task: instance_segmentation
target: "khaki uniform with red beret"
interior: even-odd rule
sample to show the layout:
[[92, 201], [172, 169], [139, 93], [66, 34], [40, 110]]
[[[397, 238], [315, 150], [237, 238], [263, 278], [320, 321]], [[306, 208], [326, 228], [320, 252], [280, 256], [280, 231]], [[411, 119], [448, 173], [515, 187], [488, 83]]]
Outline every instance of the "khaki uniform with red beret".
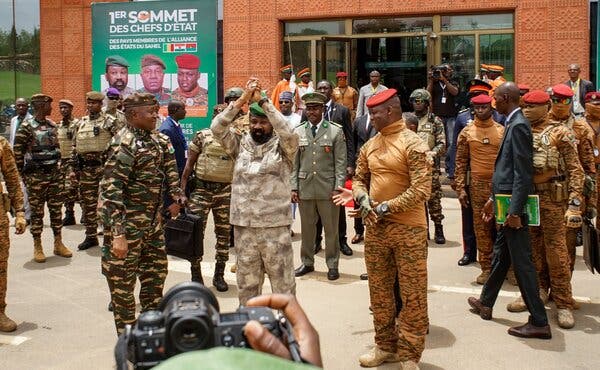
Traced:
[[[208, 106], [208, 90], [200, 86], [196, 82], [196, 86], [191, 91], [187, 92], [182, 90], [181, 86], [175, 89], [172, 93], [171, 99], [182, 101], [187, 106]], [[175, 60], [179, 69], [197, 70], [200, 66], [200, 60], [197, 56], [190, 54], [183, 54], [176, 57]]]
[[[347, 84], [347, 80], [348, 74], [345, 72], [339, 72], [335, 75], [338, 81], [338, 85], [333, 89], [332, 97], [335, 102], [343, 105], [351, 111], [351, 118], [353, 122], [356, 115], [356, 110], [358, 103], [359, 94], [357, 90]], [[346, 82], [342, 85], [340, 82], [341, 79], [346, 79]]]
[[[429, 198], [431, 190], [431, 167], [427, 158], [428, 147], [418, 135], [406, 127], [402, 119], [383, 128], [361, 148], [353, 181], [353, 199], [360, 199], [367, 195], [374, 202], [387, 202], [389, 209], [388, 213], [367, 229], [365, 240], [365, 261], [369, 278], [369, 289], [377, 349], [397, 355], [396, 361], [409, 361], [418, 362], [424, 349], [425, 339], [429, 323], [427, 309], [427, 226], [425, 216], [425, 201]], [[389, 89], [371, 98], [367, 104], [367, 108], [372, 108], [396, 96], [396, 89]], [[396, 304], [394, 298], [394, 285], [397, 275], [403, 306], [398, 318], [396, 316]]]
[[[595, 165], [597, 172], [600, 168], [600, 92], [590, 92], [585, 95], [585, 119], [593, 132], [593, 149]], [[600, 191], [600, 181], [596, 180], [596, 185], [597, 195]], [[600, 199], [597, 199], [596, 210], [600, 209]], [[598, 228], [600, 225], [600, 218], [596, 218], [596, 224]], [[594, 216], [591, 213], [590, 216]]]

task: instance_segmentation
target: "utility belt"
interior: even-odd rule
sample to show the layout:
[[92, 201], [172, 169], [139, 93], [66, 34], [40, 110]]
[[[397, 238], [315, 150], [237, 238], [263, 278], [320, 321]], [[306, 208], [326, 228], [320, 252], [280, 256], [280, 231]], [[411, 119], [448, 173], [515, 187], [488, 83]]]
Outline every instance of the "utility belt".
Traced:
[[225, 187], [232, 185], [229, 183], [208, 181], [196, 178], [194, 178], [194, 188], [195, 190], [204, 189], [211, 191], [222, 191]]
[[536, 193], [543, 193], [550, 192], [550, 197], [553, 202], [565, 202], [568, 198], [567, 189], [566, 176], [562, 175], [551, 177], [550, 181], [543, 183], [538, 183], [534, 184], [534, 186]]
[[[104, 165], [104, 163], [101, 159], [89, 158], [84, 158], [83, 156], [79, 155], [77, 157], [77, 166], [80, 171], [84, 168], [95, 167], [100, 167]], [[102, 157], [102, 153], [97, 153], [98, 157]]]

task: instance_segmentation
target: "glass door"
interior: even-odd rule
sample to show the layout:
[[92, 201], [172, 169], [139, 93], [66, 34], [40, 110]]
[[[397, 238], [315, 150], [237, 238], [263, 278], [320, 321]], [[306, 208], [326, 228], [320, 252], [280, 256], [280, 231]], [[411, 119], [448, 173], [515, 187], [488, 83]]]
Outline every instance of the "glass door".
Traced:
[[[321, 41], [317, 41], [316, 54], [316, 62], [317, 71], [316, 75], [321, 79], [325, 79], [335, 84], [337, 72], [344, 71], [351, 75], [351, 66], [349, 54], [350, 53], [352, 38], [336, 37], [322, 37]], [[351, 77], [347, 83], [351, 84]]]

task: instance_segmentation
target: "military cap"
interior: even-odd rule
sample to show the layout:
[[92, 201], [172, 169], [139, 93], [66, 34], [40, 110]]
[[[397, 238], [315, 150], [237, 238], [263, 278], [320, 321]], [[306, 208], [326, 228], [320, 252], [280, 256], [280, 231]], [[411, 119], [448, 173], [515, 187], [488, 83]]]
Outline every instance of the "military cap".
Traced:
[[106, 66], [110, 66], [112, 65], [114, 66], [129, 67], [129, 64], [126, 59], [118, 55], [113, 55], [106, 58], [105, 63]]
[[504, 72], [504, 67], [500, 65], [487, 65], [489, 72], [493, 72], [500, 73]]
[[524, 103], [531, 104], [546, 104], [550, 99], [550, 95], [545, 92], [541, 90], [532, 90], [524, 95], [523, 98]]
[[291, 101], [293, 100], [293, 96], [292, 92], [288, 91], [282, 91], [279, 96], [279, 100], [286, 100]]
[[424, 100], [429, 102], [431, 100], [431, 96], [429, 92], [427, 90], [423, 89], [415, 89], [411, 94], [409, 98], [412, 99], [419, 99]]
[[484, 63], [480, 64], [480, 70], [486, 72], [490, 71], [489, 70], [489, 66], [486, 64], [482, 64]]
[[30, 99], [32, 103], [37, 102], [52, 102], [53, 100], [51, 96], [41, 93], [36, 94], [32, 95], [31, 99]]
[[124, 109], [143, 106], [153, 106], [158, 104], [158, 103], [154, 95], [150, 93], [135, 93], [130, 95], [124, 100], [123, 105]]
[[525, 84], [518, 84], [518, 88], [519, 90], [521, 95], [522, 95], [530, 91], [530, 86]]
[[88, 91], [90, 92], [86, 93], [86, 100], [101, 101], [103, 101], [105, 97], [106, 96], [102, 93], [97, 91]]
[[311, 93], [307, 93], [302, 96], [302, 99], [307, 106], [310, 105], [323, 105], [327, 102], [327, 97], [324, 95], [318, 92], [313, 92]]
[[467, 84], [469, 94], [470, 93], [481, 92], [485, 92], [487, 93], [492, 90], [492, 86], [488, 83], [482, 80], [478, 79], [471, 79]]
[[107, 88], [106, 95], [109, 99], [112, 98], [120, 97], [120, 93], [118, 89], [112, 87], [108, 89]]
[[574, 94], [571, 88], [568, 86], [564, 84], [559, 84], [552, 87], [552, 95], [558, 98], [571, 98]]
[[200, 66], [200, 59], [196, 56], [192, 54], [180, 54], [182, 55], [178, 55], [175, 59], [176, 65], [177, 63], [178, 68], [189, 69], [198, 69]]
[[381, 104], [396, 96], [397, 96], [397, 90], [395, 89], [387, 89], [376, 94], [367, 100], [366, 107], [371, 108]]
[[472, 104], [477, 105], [490, 104], [492, 101], [492, 97], [486, 94], [480, 94], [474, 97], [470, 100]]
[[266, 113], [264, 111], [258, 104], [258, 103], [255, 102], [249, 105], [249, 109], [250, 115], [266, 117]]
[[61, 104], [65, 104], [70, 106], [73, 107], [74, 105], [72, 101], [67, 99], [63, 99], [59, 100], [59, 105]]
[[293, 69], [293, 67], [290, 63], [290, 65], [287, 65], [280, 68], [280, 72], [283, 73], [292, 73]]
[[243, 89], [239, 87], [231, 87], [225, 91], [224, 96], [225, 99], [230, 98], [237, 98], [241, 97], [243, 93]]
[[342, 71], [336, 73], [336, 78], [345, 77], [349, 76], [348, 75], [346, 72]]
[[600, 99], [600, 92], [594, 91], [596, 92], [590, 92], [586, 93], [584, 100], [586, 102], [595, 101], [599, 101]]
[[167, 68], [166, 67], [163, 61], [157, 56], [148, 54], [148, 55], [143, 56], [141, 62], [141, 67], [143, 68], [147, 66], [153, 65], [157, 65], [161, 66], [163, 70]]
[[298, 77], [302, 77], [304, 75], [310, 75], [311, 73], [310, 74], [310, 70], [309, 68], [305, 68], [301, 70], [298, 73]]

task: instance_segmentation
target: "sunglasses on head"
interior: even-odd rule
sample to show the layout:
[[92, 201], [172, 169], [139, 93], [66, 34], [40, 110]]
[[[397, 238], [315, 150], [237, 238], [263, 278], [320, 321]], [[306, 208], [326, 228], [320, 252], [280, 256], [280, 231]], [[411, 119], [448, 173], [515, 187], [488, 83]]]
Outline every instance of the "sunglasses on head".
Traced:
[[572, 102], [572, 98], [564, 98], [552, 97], [552, 102], [556, 104], [562, 104], [567, 105], [571, 103]]

